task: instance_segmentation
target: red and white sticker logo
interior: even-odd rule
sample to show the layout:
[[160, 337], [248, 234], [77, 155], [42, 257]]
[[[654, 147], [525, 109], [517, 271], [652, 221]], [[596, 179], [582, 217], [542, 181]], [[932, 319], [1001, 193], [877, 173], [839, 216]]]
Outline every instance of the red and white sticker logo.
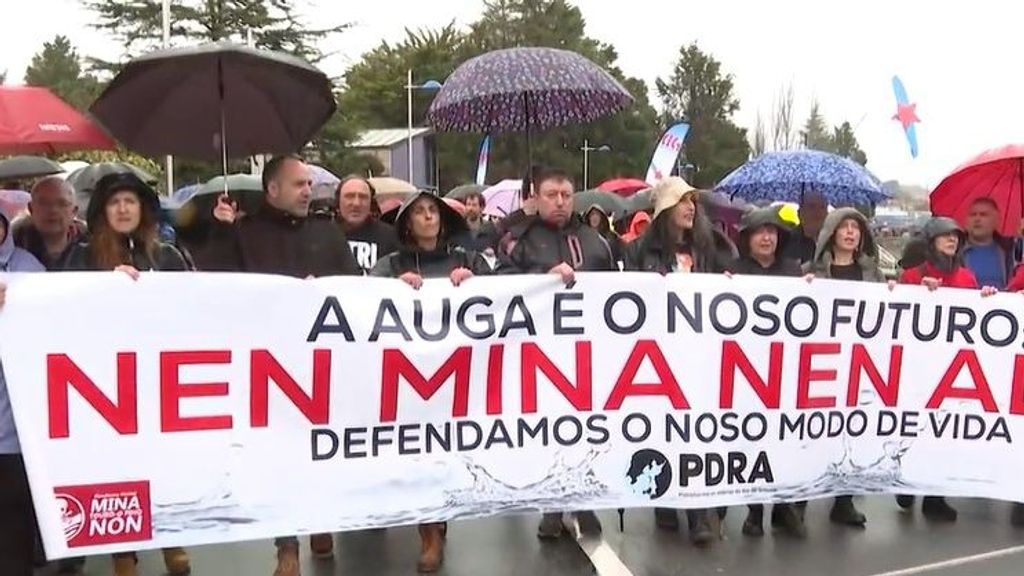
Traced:
[[132, 482], [56, 487], [55, 491], [67, 543], [70, 548], [130, 542], [149, 541], [152, 537], [152, 525], [149, 481]]

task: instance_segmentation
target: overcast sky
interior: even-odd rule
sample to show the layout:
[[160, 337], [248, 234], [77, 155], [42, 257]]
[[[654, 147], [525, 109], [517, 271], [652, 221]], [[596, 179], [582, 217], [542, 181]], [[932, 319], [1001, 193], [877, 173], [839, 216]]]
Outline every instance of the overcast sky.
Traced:
[[[1024, 81], [1017, 55], [1024, 4], [994, 0], [931, 2], [923, 0], [861, 0], [853, 3], [818, 0], [726, 0], [674, 2], [665, 0], [575, 0], [587, 21], [587, 34], [617, 47], [621, 69], [652, 84], [657, 77], [670, 75], [680, 46], [695, 41], [722, 62], [724, 70], [734, 75], [741, 107], [735, 121], [752, 130], [759, 109], [766, 118], [779, 91], [787, 82], [795, 86], [798, 123], [803, 123], [812, 98], [817, 98], [830, 124], [850, 120], [874, 172], [881, 178], [933, 186], [949, 171], [986, 148], [1022, 141]], [[305, 0], [307, 19], [317, 25], [351, 22], [355, 26], [329, 43], [328, 50], [338, 53], [323, 64], [326, 72], [336, 76], [382, 39], [400, 41], [406, 28], [440, 27], [453, 19], [461, 25], [472, 21], [482, 12], [482, 0], [373, 0], [362, 2]], [[8, 69], [8, 83], [19, 82], [32, 55], [54, 34], [66, 34], [81, 52], [110, 58], [119, 55], [118, 46], [89, 27], [92, 17], [77, 0], [31, 0], [5, 12], [0, 69]], [[896, 107], [890, 82], [894, 73], [901, 77], [913, 102], [918, 102], [920, 157], [911, 159], [900, 125], [891, 119]]]

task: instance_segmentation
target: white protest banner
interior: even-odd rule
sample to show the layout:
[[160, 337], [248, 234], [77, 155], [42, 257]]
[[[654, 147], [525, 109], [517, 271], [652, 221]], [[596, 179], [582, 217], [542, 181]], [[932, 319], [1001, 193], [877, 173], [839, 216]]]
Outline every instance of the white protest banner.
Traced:
[[229, 541], [483, 516], [515, 511], [654, 506], [700, 507], [823, 497], [840, 493], [907, 493], [1021, 499], [1024, 372], [1021, 296], [1007, 293], [984, 300], [977, 291], [920, 288], [792, 279], [650, 274], [583, 274], [569, 291], [550, 276], [476, 278], [455, 289], [445, 280], [429, 280], [419, 292], [395, 280], [358, 278], [303, 280], [258, 275], [144, 274], [137, 283], [118, 273], [12, 275], [0, 323], [0, 350], [48, 554], [61, 556]]

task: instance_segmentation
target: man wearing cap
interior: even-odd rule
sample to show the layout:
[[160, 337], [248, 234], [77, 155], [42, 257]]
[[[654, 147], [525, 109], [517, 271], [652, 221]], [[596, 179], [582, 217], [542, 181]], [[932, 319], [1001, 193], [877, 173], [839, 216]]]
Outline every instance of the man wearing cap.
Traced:
[[398, 250], [400, 246], [394, 228], [372, 217], [371, 209], [376, 192], [368, 180], [359, 176], [347, 176], [339, 185], [337, 191], [338, 216], [339, 224], [344, 231], [353, 254], [364, 274], [368, 274], [379, 260]]

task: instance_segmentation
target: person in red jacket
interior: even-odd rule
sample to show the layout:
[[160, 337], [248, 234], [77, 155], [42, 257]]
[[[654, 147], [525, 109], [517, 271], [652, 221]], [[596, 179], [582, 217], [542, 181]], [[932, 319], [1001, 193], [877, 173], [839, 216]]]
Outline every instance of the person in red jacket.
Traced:
[[[926, 285], [931, 291], [940, 287], [978, 289], [979, 285], [973, 272], [963, 264], [960, 254], [965, 236], [964, 232], [954, 220], [946, 217], [935, 217], [928, 221], [922, 230], [927, 244], [924, 262], [904, 270], [900, 278], [900, 284]], [[982, 291], [986, 296], [995, 293], [995, 289], [985, 286]]]
[[[923, 227], [924, 253], [923, 263], [919, 261], [920, 254], [910, 255], [913, 247], [909, 244], [899, 264], [906, 267], [900, 277], [900, 284], [925, 285], [931, 292], [941, 287], [968, 289], [978, 289], [979, 285], [973, 272], [964, 265], [961, 258], [961, 250], [964, 244], [965, 233], [954, 220], [944, 217], [934, 217]], [[923, 498], [922, 513], [929, 519], [948, 522], [955, 522], [959, 513], [941, 497], [927, 496]], [[898, 495], [897, 504], [904, 509], [913, 508], [914, 497], [909, 495]], [[989, 296], [998, 292], [995, 288], [986, 286], [981, 288], [982, 297]]]

